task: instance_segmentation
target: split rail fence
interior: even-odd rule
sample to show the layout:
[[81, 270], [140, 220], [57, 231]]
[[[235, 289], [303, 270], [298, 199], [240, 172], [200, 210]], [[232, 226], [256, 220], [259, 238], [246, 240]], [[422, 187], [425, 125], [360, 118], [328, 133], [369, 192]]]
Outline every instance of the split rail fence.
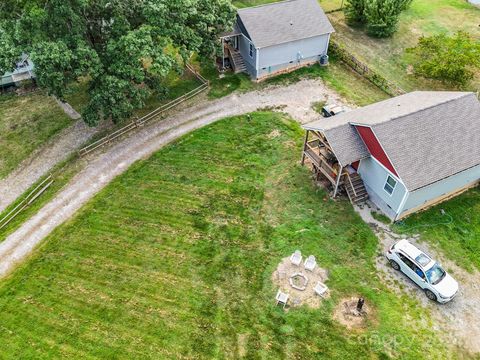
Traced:
[[195, 70], [191, 65], [187, 64], [186, 67], [201, 83], [201, 85], [177, 98], [159, 107], [151, 112], [140, 118], [134, 118], [127, 124], [119, 129], [96, 141], [80, 149], [78, 152], [81, 157], [86, 155], [94, 151], [99, 148], [108, 144], [127, 133], [144, 125], [148, 122], [158, 117], [167, 111], [196, 96], [208, 89], [210, 85], [208, 80]]
[[48, 189], [53, 182], [52, 175], [51, 174], [46, 178], [38, 185], [18, 204], [7, 214], [0, 220], [0, 229], [4, 228], [7, 225], [17, 216], [24, 210], [29, 206], [41, 195]]

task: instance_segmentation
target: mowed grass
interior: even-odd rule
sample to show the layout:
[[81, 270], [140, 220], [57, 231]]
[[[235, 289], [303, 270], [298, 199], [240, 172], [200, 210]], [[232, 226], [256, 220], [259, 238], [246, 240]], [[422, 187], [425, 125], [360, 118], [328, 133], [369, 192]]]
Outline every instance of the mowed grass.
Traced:
[[254, 82], [245, 74], [239, 74], [227, 73], [223, 78], [219, 78], [217, 69], [213, 66], [203, 65], [203, 75], [210, 80], [211, 87], [209, 91], [209, 97], [213, 99], [223, 97], [236, 91], [241, 92], [256, 90], [260, 90], [270, 85], [280, 85], [284, 86], [305, 79], [319, 79], [325, 82], [328, 87], [335, 91], [351, 103], [359, 106], [363, 106], [386, 99], [388, 95], [373, 84], [356, 73], [332, 55], [328, 67], [322, 67], [317, 64], [310, 66], [301, 68], [293, 72], [276, 76], [259, 83]]
[[[418, 213], [409, 217], [395, 227], [400, 231], [408, 233], [420, 233], [422, 239], [440, 248], [447, 256], [453, 260], [460, 266], [469, 270], [480, 269], [480, 187], [476, 187], [450, 200], [440, 204], [424, 212]], [[442, 208], [446, 212], [445, 216], [441, 213]]]
[[[237, 8], [242, 8], [262, 5], [270, 3], [280, 1], [278, 0], [234, 0], [233, 3]], [[342, 4], [342, 0], [319, 0], [320, 5], [321, 5], [325, 12], [326, 11], [332, 11], [341, 8]]]
[[[108, 186], [73, 219], [53, 232], [33, 257], [0, 285], [0, 358], [89, 358], [216, 359], [247, 358], [349, 359], [424, 358], [455, 358], [460, 353], [448, 353], [446, 345], [436, 338], [428, 312], [411, 299], [393, 294], [378, 279], [373, 262], [378, 242], [369, 228], [357, 215], [346, 200], [332, 201], [324, 191], [313, 184], [308, 170], [298, 164], [302, 135], [299, 125], [280, 114], [262, 112], [224, 120], [188, 135], [134, 166]], [[271, 283], [271, 275], [280, 260], [296, 249], [316, 256], [320, 265], [329, 270], [329, 285], [333, 296], [318, 309], [303, 307], [285, 311], [274, 305], [275, 286]], [[345, 329], [332, 319], [333, 308], [343, 296], [364, 295], [374, 309], [364, 329], [353, 331]]]
[[[434, 90], [448, 89], [450, 87], [438, 81], [431, 81], [413, 76], [409, 67], [411, 63], [409, 56], [405, 53], [405, 49], [416, 46], [418, 39], [422, 36], [430, 36], [442, 33], [452, 34], [460, 30], [466, 31], [476, 38], [480, 40], [480, 8], [474, 6], [463, 0], [414, 0], [410, 8], [401, 15], [398, 30], [391, 38], [383, 39], [378, 39], [367, 36], [363, 29], [346, 26], [343, 12], [336, 12], [328, 15], [336, 31], [333, 39], [345, 45], [347, 49], [362, 61], [388, 79], [408, 91], [417, 89]], [[464, 90], [477, 91], [480, 87], [480, 72], [471, 83], [464, 87]]]
[[42, 92], [35, 93], [22, 96], [13, 95], [0, 95], [0, 179], [6, 176], [39, 147], [44, 144], [53, 136], [72, 123], [72, 122], [64, 113], [62, 109], [58, 106], [53, 98], [45, 96]]

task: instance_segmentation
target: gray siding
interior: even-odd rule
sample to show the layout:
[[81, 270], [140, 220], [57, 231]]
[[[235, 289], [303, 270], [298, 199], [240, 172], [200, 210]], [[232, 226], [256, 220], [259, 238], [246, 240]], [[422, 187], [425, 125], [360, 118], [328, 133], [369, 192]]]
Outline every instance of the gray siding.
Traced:
[[[361, 160], [358, 171], [362, 178], [372, 201], [385, 213], [392, 218], [398, 213], [405, 195], [407, 191], [404, 185], [392, 174], [375, 160], [370, 157], [365, 159]], [[391, 195], [384, 190], [385, 183], [389, 175], [398, 181], [397, 182], [396, 187]]]
[[301, 64], [319, 60], [321, 56], [327, 53], [329, 41], [329, 34], [325, 34], [323, 35], [314, 37], [263, 48], [258, 49], [258, 57], [259, 57], [257, 73], [257, 77], [261, 77], [287, 68], [297, 66]]
[[479, 180], [480, 178], [480, 165], [477, 166], [432, 184], [425, 187], [409, 193], [402, 212], [419, 207], [427, 202], [442, 196], [453, 192]]
[[244, 60], [247, 67], [247, 70], [251, 77], [257, 78], [257, 69], [256, 65], [258, 53], [258, 49], [254, 47], [253, 58], [251, 58], [249, 52], [250, 40], [245, 36], [240, 35], [238, 38], [238, 48]]

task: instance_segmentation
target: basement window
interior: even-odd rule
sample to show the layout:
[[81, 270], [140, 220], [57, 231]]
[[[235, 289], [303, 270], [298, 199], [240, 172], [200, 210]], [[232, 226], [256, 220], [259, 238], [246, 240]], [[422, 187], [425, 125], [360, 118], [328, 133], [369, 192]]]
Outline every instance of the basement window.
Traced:
[[388, 175], [386, 182], [384, 186], [384, 190], [391, 196], [396, 186], [397, 182], [393, 177], [389, 176]]

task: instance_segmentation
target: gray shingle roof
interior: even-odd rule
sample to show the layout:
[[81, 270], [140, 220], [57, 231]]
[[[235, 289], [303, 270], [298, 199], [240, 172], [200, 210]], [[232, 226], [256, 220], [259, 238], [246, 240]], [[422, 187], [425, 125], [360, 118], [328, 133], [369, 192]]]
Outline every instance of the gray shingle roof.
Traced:
[[238, 14], [256, 48], [261, 48], [320, 35], [335, 32], [327, 17], [316, 0], [288, 0], [285, 1], [248, 8], [238, 10]]
[[[323, 131], [341, 164], [345, 165], [368, 156], [368, 151], [351, 124], [356, 123], [371, 126], [400, 177], [410, 192], [480, 164], [480, 103], [472, 92], [414, 92], [367, 106], [332, 118], [323, 119], [304, 125], [306, 129]], [[358, 140], [352, 140], [355, 135]]]

